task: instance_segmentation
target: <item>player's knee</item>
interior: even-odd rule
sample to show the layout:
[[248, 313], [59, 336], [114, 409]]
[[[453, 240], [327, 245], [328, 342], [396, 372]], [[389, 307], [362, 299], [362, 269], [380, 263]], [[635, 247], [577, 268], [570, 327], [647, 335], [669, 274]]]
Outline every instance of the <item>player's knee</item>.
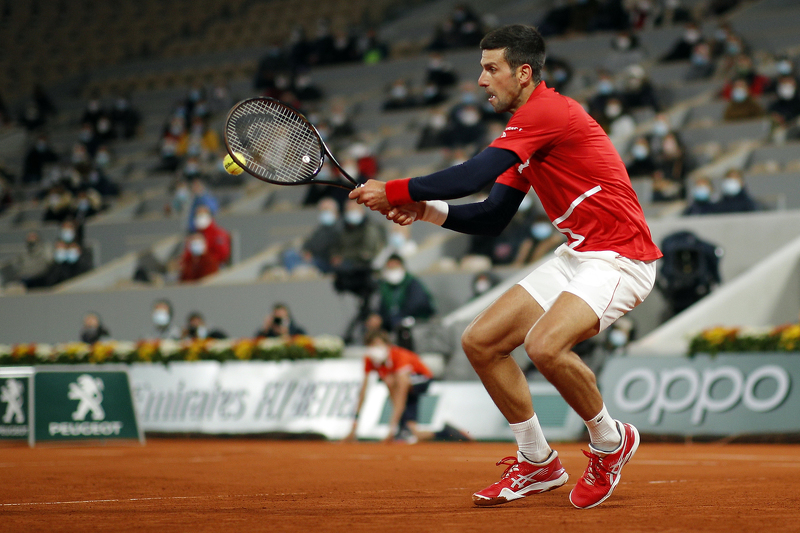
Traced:
[[473, 365], [479, 365], [487, 363], [491, 358], [491, 354], [485, 341], [485, 336], [479, 333], [479, 328], [474, 323], [466, 328], [461, 338], [462, 348], [470, 361]]
[[561, 354], [559, 349], [551, 342], [549, 342], [546, 336], [538, 335], [528, 335], [525, 340], [524, 346], [528, 356], [540, 372], [546, 374], [547, 370], [556, 365]]

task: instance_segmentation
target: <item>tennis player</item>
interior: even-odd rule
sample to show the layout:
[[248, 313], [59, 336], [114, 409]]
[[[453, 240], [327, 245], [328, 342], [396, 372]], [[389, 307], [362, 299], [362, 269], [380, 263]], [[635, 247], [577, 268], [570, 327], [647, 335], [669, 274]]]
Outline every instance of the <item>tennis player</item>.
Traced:
[[[540, 266], [483, 311], [462, 335], [463, 349], [494, 402], [508, 421], [519, 445], [518, 453], [497, 463], [508, 465], [500, 481], [472, 495], [475, 504], [487, 507], [560, 487], [569, 479], [555, 451], [548, 445], [534, 411], [528, 385], [521, 369], [508, 354], [521, 344], [535, 365], [586, 423], [590, 437], [588, 466], [569, 496], [576, 508], [591, 508], [607, 500], [620, 480], [620, 471], [634, 454], [641, 440], [635, 426], [612, 419], [606, 408], [592, 372], [570, 348], [604, 329], [643, 301], [654, 285], [657, 259], [662, 255], [652, 239], [624, 165], [606, 134], [577, 102], [550, 89], [541, 78], [546, 46], [537, 29], [519, 24], [494, 29], [483, 38], [480, 83], [496, 113], [513, 113], [503, 133], [479, 154], [464, 163], [430, 175], [384, 183], [372, 179], [349, 196], [403, 225], [418, 218], [462, 233], [497, 235], [507, 226], [532, 185], [555, 228], [569, 239], [555, 251], [556, 257]], [[490, 195], [482, 202], [451, 206], [442, 201], [475, 193], [494, 180]]]

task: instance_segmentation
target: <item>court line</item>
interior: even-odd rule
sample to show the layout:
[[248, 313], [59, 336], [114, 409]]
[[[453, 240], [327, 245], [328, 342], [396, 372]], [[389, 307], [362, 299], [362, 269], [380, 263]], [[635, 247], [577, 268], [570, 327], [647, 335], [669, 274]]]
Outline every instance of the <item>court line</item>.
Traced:
[[103, 503], [116, 503], [139, 502], [158, 501], [216, 499], [222, 500], [226, 499], [264, 497], [271, 496], [305, 496], [309, 493], [264, 493], [262, 494], [216, 495], [176, 496], [150, 497], [129, 498], [115, 499], [99, 499], [77, 500], [42, 502], [30, 502], [0, 503], [0, 507], [50, 506], [63, 505], [73, 505]]

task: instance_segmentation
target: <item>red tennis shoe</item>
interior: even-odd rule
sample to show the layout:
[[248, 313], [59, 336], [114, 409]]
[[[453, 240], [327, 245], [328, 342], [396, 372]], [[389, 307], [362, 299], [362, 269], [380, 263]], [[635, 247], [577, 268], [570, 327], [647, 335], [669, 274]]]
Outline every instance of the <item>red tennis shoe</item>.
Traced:
[[474, 493], [472, 497], [476, 506], [489, 506], [501, 504], [533, 494], [541, 493], [555, 489], [565, 484], [568, 480], [568, 476], [559, 459], [556, 451], [552, 451], [549, 457], [542, 463], [530, 463], [519, 451], [516, 458], [512, 456], [505, 458], [498, 462], [496, 466], [507, 465], [501, 480], [481, 491]]
[[576, 508], [585, 509], [595, 507], [607, 499], [611, 494], [620, 480], [620, 472], [623, 466], [629, 461], [636, 451], [640, 442], [640, 437], [636, 428], [629, 424], [616, 421], [617, 425], [622, 437], [619, 447], [614, 452], [604, 452], [596, 449], [589, 445], [591, 452], [583, 452], [589, 459], [589, 463], [582, 477], [570, 493], [570, 501]]

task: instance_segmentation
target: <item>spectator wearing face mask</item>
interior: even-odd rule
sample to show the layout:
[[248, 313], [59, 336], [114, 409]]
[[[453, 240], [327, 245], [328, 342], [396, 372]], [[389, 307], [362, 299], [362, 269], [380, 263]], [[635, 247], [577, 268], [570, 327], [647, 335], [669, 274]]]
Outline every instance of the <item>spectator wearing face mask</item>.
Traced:
[[262, 328], [255, 333], [255, 338], [288, 338], [297, 335], [307, 335], [306, 330], [301, 326], [295, 323], [287, 303], [276, 303], [273, 307], [272, 311], [265, 319]]
[[91, 253], [86, 251], [76, 242], [72, 242], [68, 243], [60, 239], [56, 244], [53, 256], [54, 261], [47, 275], [47, 286], [53, 286], [66, 281], [91, 270], [92, 266], [92, 260]]
[[131, 106], [130, 100], [127, 97], [121, 96], [116, 99], [110, 116], [118, 137], [126, 139], [130, 139], [136, 135], [137, 128], [141, 119], [138, 111]]
[[765, 112], [762, 106], [753, 98], [746, 80], [742, 78], [736, 80], [733, 84], [730, 95], [730, 102], [726, 108], [723, 116], [724, 120], [729, 121], [747, 120], [763, 116]]
[[664, 178], [677, 183], [683, 183], [685, 177], [688, 169], [684, 148], [681, 145], [675, 133], [669, 133], [663, 137], [661, 144], [661, 149], [656, 161], [657, 165], [657, 169], [663, 173]]
[[191, 180], [191, 185], [192, 201], [189, 212], [189, 219], [188, 228], [189, 232], [193, 232], [197, 229], [193, 226], [197, 208], [201, 205], [207, 206], [212, 216], [215, 216], [219, 209], [219, 203], [215, 196], [209, 191], [201, 178], [196, 177]]
[[383, 111], [395, 110], [413, 107], [416, 103], [410, 87], [408, 83], [405, 79], [401, 78], [394, 81], [394, 82], [389, 89], [389, 93], [387, 98], [383, 105]]
[[627, 346], [636, 339], [636, 329], [635, 324], [629, 317], [621, 317], [607, 329], [605, 336], [605, 341], [603, 347], [606, 353], [619, 355], [627, 352]]
[[80, 334], [81, 341], [87, 344], [91, 344], [110, 337], [110, 333], [102, 323], [101, 319], [98, 313], [90, 312], [83, 317], [83, 325]]
[[691, 192], [691, 201], [683, 211], [682, 215], [705, 215], [714, 213], [716, 210], [712, 198], [713, 189], [711, 181], [706, 178], [698, 178], [693, 185]]
[[339, 205], [333, 198], [323, 198], [317, 203], [318, 217], [318, 225], [312, 233], [303, 243], [300, 249], [292, 248], [285, 250], [282, 257], [285, 268], [290, 272], [302, 265], [312, 266], [324, 274], [332, 271], [331, 259], [332, 249], [338, 238], [339, 234], [342, 230], [342, 224], [339, 218]]
[[777, 98], [768, 108], [771, 117], [776, 124], [783, 126], [792, 122], [800, 115], [800, 95], [797, 90], [797, 79], [790, 75], [784, 75], [779, 78], [776, 88]]
[[519, 246], [515, 259], [512, 265], [519, 267], [536, 262], [564, 241], [564, 236], [556, 230], [545, 213], [537, 212], [534, 217], [528, 228], [528, 233], [525, 238]]
[[182, 333], [180, 328], [172, 323], [174, 317], [172, 303], [168, 300], [162, 299], [154, 302], [151, 311], [151, 319], [154, 329], [143, 337], [148, 338], [164, 340], [177, 340], [181, 338]]
[[199, 205], [195, 211], [194, 226], [198, 232], [202, 234], [206, 243], [208, 254], [212, 256], [219, 265], [229, 264], [231, 257], [231, 237], [229, 233], [217, 224], [208, 206], [204, 205]]
[[64, 220], [60, 226], [59, 239], [67, 244], [76, 243], [83, 246], [83, 238], [84, 232], [83, 225], [78, 223], [73, 219]]
[[499, 278], [491, 271], [483, 271], [485, 272], [480, 272], [474, 276], [471, 284], [472, 288], [472, 299], [477, 298], [488, 292], [500, 282]]
[[588, 102], [590, 114], [596, 119], [603, 117], [608, 100], [612, 98], [619, 98], [620, 94], [615, 85], [614, 79], [610, 72], [603, 70], [598, 73], [598, 78], [595, 85], [595, 92]]
[[621, 95], [621, 99], [626, 108], [649, 108], [657, 112], [661, 108], [653, 86], [649, 80], [643, 67], [639, 65], [632, 65], [627, 68], [624, 89]]
[[337, 269], [371, 269], [371, 263], [386, 244], [386, 239], [384, 227], [367, 218], [364, 206], [350, 199], [345, 205], [342, 230], [337, 233], [337, 238], [331, 249], [331, 264]]
[[183, 282], [197, 281], [205, 277], [218, 271], [220, 266], [219, 261], [210, 253], [204, 235], [198, 231], [190, 234], [187, 238], [184, 252], [181, 258], [180, 279]]
[[699, 42], [694, 47], [690, 59], [691, 65], [685, 76], [685, 81], [696, 81], [708, 79], [716, 72], [716, 64], [713, 57], [711, 46], [705, 42]]
[[55, 221], [60, 222], [73, 215], [73, 197], [70, 191], [66, 189], [63, 185], [59, 183], [50, 188], [45, 199], [45, 212], [43, 218], [44, 221]]
[[680, 39], [676, 41], [672, 48], [660, 61], [664, 62], [681, 61], [690, 59], [694, 46], [701, 42], [703, 38], [700, 29], [696, 23], [692, 22], [688, 22], [685, 26], [684, 32]]
[[633, 177], [650, 175], [656, 170], [656, 163], [650, 152], [650, 144], [644, 136], [636, 139], [630, 151], [632, 159], [628, 164], [626, 168], [629, 176]]
[[214, 328], [207, 325], [204, 317], [200, 312], [194, 311], [187, 316], [187, 323], [182, 333], [182, 338], [189, 340], [222, 339], [227, 338], [227, 334], [218, 328]]
[[721, 183], [721, 195], [715, 206], [715, 213], [728, 213], [749, 212], [758, 210], [758, 204], [747, 192], [741, 172], [736, 169], [731, 169], [726, 174]]
[[391, 331], [396, 331], [405, 318], [411, 317], [418, 321], [430, 318], [435, 312], [433, 301], [427, 289], [420, 280], [407, 271], [401, 256], [394, 254], [387, 259], [381, 273], [381, 280], [378, 287], [379, 298], [377, 311], [382, 317], [384, 327]]
[[410, 226], [402, 226], [395, 224], [390, 224], [388, 232], [387, 245], [376, 258], [373, 263], [376, 268], [380, 268], [391, 255], [400, 255], [405, 261], [418, 251], [418, 245], [411, 237]]
[[635, 121], [625, 108], [621, 99], [616, 97], [613, 97], [608, 100], [601, 118], [599, 122], [604, 128], [612, 142], [617, 147], [621, 146], [633, 133], [636, 127]]

